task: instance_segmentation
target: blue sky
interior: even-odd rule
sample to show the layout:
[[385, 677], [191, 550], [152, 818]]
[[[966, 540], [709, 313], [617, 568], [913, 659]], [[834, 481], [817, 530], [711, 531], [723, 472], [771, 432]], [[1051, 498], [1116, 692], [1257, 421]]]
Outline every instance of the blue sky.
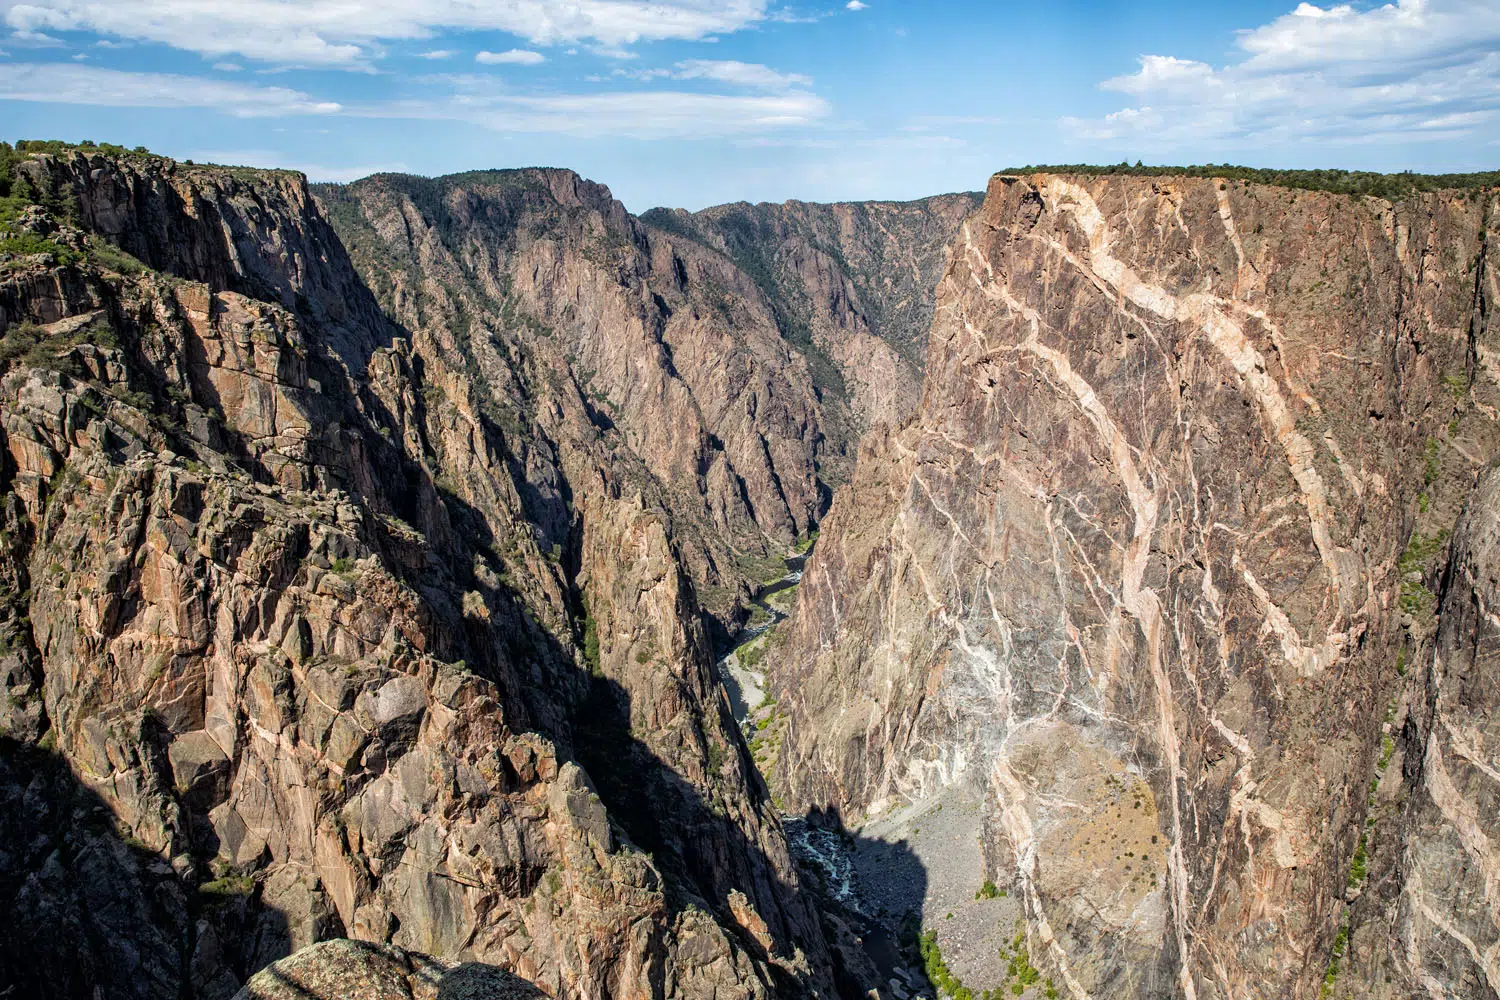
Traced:
[[487, 167], [559, 164], [605, 183], [635, 212], [660, 204], [695, 208], [731, 200], [908, 198], [982, 186], [997, 168], [1043, 162], [1205, 162], [1445, 171], [1500, 167], [1500, 0], [1421, 0], [1322, 7], [1288, 2], [1203, 3], [965, 0], [877, 0], [786, 3], [770, 0], [0, 0], [0, 135], [12, 138], [94, 138], [194, 159], [302, 169], [315, 179], [346, 180], [385, 169], [434, 174]]

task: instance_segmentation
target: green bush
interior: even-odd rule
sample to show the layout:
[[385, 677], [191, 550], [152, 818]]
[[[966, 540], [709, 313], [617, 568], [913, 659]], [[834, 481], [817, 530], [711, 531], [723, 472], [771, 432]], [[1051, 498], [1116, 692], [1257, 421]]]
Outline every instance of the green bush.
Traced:
[[105, 269], [125, 275], [135, 275], [147, 270], [147, 266], [129, 253], [102, 240], [91, 240], [87, 258]]
[[754, 670], [764, 658], [767, 652], [767, 643], [761, 642], [747, 645], [739, 651], [739, 665], [746, 670]]
[[584, 637], [584, 649], [585, 659], [592, 674], [596, 676], [603, 676], [600, 646], [597, 624], [591, 613], [586, 610], [583, 627]]
[[202, 895], [220, 897], [247, 896], [254, 892], [255, 881], [251, 876], [245, 875], [235, 876], [231, 875], [211, 880], [200, 885], [197, 891]]
[[37, 254], [52, 254], [61, 264], [69, 265], [78, 263], [83, 259], [83, 255], [52, 240], [27, 232], [0, 239], [0, 253], [21, 257]]
[[109, 326], [89, 325], [66, 335], [52, 336], [43, 328], [29, 322], [10, 325], [0, 339], [0, 373], [17, 364], [29, 367], [40, 367], [67, 371], [75, 376], [81, 373], [66, 361], [67, 354], [76, 346], [87, 343], [104, 348], [118, 348], [118, 338]]
[[1340, 927], [1335, 939], [1330, 960], [1319, 995], [1323, 998], [1331, 997], [1333, 993], [1336, 982], [1341, 970], [1340, 963], [1344, 956], [1348, 945], [1349, 929], [1347, 924]]
[[1349, 888], [1357, 888], [1363, 885], [1368, 875], [1367, 835], [1362, 833], [1354, 855], [1351, 861], [1348, 882]]
[[919, 937], [919, 951], [922, 958], [925, 971], [930, 982], [942, 992], [954, 1000], [975, 1000], [972, 991], [950, 970], [942, 956], [935, 931], [927, 931]]

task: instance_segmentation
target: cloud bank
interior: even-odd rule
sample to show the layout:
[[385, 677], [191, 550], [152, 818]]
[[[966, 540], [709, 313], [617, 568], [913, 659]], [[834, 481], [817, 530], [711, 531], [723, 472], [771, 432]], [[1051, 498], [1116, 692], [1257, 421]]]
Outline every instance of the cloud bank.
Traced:
[[214, 58], [236, 55], [276, 64], [362, 67], [379, 54], [383, 42], [428, 38], [442, 30], [508, 32], [540, 45], [590, 43], [612, 48], [650, 40], [691, 40], [736, 31], [767, 17], [768, 0], [489, 0], [361, 0], [356, 11], [344, 0], [30, 0], [0, 3], [6, 24], [20, 35], [38, 36], [49, 31], [85, 30], [120, 38], [159, 43]]
[[50, 64], [0, 63], [0, 100], [8, 100], [113, 107], [168, 108], [206, 108], [241, 117], [264, 117], [294, 115], [331, 115], [343, 110], [337, 102], [320, 101], [298, 91], [285, 88], [244, 85], [234, 82], [161, 73], [135, 73], [65, 63]]
[[1236, 44], [1243, 58], [1223, 67], [1166, 55], [1144, 55], [1136, 72], [1103, 81], [1102, 89], [1127, 95], [1133, 103], [1099, 119], [1064, 118], [1063, 127], [1081, 139], [1127, 140], [1163, 146], [1216, 141], [1275, 143], [1311, 139], [1346, 142], [1447, 140], [1465, 137], [1500, 114], [1500, 6], [1471, 0], [1402, 0], [1366, 11], [1347, 4], [1323, 8], [1307, 3], [1267, 24], [1240, 33]]

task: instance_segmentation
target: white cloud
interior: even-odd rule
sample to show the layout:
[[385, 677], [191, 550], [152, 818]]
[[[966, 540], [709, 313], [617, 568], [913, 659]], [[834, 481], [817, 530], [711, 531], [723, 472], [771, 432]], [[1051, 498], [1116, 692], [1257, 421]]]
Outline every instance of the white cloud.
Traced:
[[329, 114], [342, 110], [337, 103], [317, 101], [300, 92], [284, 88], [251, 86], [206, 78], [154, 73], [136, 73], [65, 64], [0, 63], [0, 100], [7, 100], [115, 107], [207, 108], [242, 117]]
[[536, 65], [546, 61], [546, 57], [539, 52], [517, 49], [513, 49], [502, 52], [479, 51], [474, 59], [481, 64], [501, 64]]
[[55, 47], [64, 45], [62, 40], [42, 32], [18, 29], [11, 34], [8, 40], [14, 43], [19, 43], [25, 46], [44, 47]]
[[763, 65], [730, 60], [706, 60], [696, 59], [678, 63], [674, 79], [707, 79], [736, 86], [773, 91], [779, 91], [812, 85], [812, 79], [806, 75], [781, 73]]
[[444, 60], [450, 58], [454, 53], [450, 50], [432, 50], [417, 54], [419, 58], [430, 60]]
[[769, 11], [767, 18], [773, 22], [797, 24], [802, 23], [815, 23], [832, 13], [826, 11], [800, 10], [791, 6], [787, 6]]
[[812, 85], [812, 78], [802, 74], [782, 73], [763, 65], [730, 60], [707, 60], [696, 59], [679, 62], [673, 69], [613, 70], [613, 76], [645, 81], [659, 79], [692, 80], [702, 79], [744, 88], [776, 92], [782, 92]]
[[1328, 141], [1435, 141], [1472, 136], [1476, 129], [1500, 123], [1500, 4], [1475, 0], [1401, 0], [1384, 6], [1362, 10], [1347, 4], [1323, 8], [1306, 3], [1267, 24], [1239, 33], [1240, 60], [1222, 67], [1164, 55], [1145, 55], [1135, 73], [1103, 81], [1102, 89], [1129, 95], [1136, 103], [1098, 119], [1063, 118], [1065, 129], [1091, 140], [1124, 140], [1159, 147], [1218, 140], [1261, 144], [1309, 139]]
[[243, 66], [239, 64], [231, 62], [215, 62], [211, 68], [223, 72], [239, 72], [243, 70]]
[[849, 11], [861, 11], [867, 9], [869, 5], [859, 0], [850, 0], [845, 6]]
[[831, 110], [826, 101], [812, 94], [726, 95], [671, 92], [634, 92], [605, 94], [525, 96], [474, 86], [447, 99], [349, 107], [348, 113], [364, 117], [461, 121], [500, 132], [561, 134], [585, 138], [620, 137], [644, 139], [725, 137], [812, 126], [826, 120]]
[[9, 5], [4, 21], [19, 33], [82, 29], [123, 38], [157, 42], [212, 57], [238, 55], [278, 64], [362, 66], [379, 53], [381, 40], [424, 39], [442, 30], [507, 32], [540, 45], [590, 43], [615, 52], [640, 41], [675, 39], [696, 40], [718, 33], [736, 31], [767, 17], [769, 0], [518, 0], [362, 0], [355, 9], [345, 0], [31, 0]]

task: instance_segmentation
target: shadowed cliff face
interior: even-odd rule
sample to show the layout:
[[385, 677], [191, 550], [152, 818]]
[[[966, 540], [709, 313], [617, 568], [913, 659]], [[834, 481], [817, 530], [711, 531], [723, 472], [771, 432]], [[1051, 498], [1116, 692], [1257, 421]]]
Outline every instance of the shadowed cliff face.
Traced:
[[656, 208], [642, 218], [653, 226], [691, 238], [728, 256], [751, 278], [770, 304], [783, 334], [806, 358], [823, 406], [828, 455], [822, 461], [829, 481], [845, 481], [859, 436], [880, 423], [899, 424], [916, 409], [927, 335], [932, 320], [935, 286], [946, 268], [959, 224], [981, 204], [977, 192], [939, 196], [906, 203], [874, 202], [821, 205], [798, 202], [724, 205], [694, 213]]
[[[773, 786], [798, 805], [828, 803], [870, 819], [956, 788], [984, 802], [983, 869], [1007, 894], [992, 904], [1062, 995], [1215, 997], [1349, 995], [1491, 995], [1495, 908], [1480, 885], [1495, 861], [1474, 820], [1485, 809], [1487, 700], [1459, 693], [1482, 664], [1483, 623], [1434, 612], [1449, 531], [1479, 472], [1497, 452], [1494, 281], [1485, 234], [1494, 196], [1459, 191], [1390, 203], [1207, 180], [996, 177], [982, 210], [964, 225], [938, 295], [920, 411], [910, 426], [867, 438], [852, 482], [836, 495], [781, 647], [767, 659], [771, 688], [791, 718]], [[1490, 571], [1482, 532], [1448, 575]]]
[[[580, 387], [507, 342], [459, 324], [445, 333], [409, 333], [382, 316], [297, 177], [72, 155], [32, 160], [37, 185], [72, 203], [84, 230], [32, 209], [21, 224], [58, 242], [58, 251], [0, 264], [5, 545], [0, 561], [4, 729], [22, 740], [53, 742], [81, 785], [112, 813], [112, 831], [155, 857], [169, 898], [214, 884], [234, 898], [246, 929], [277, 921], [289, 949], [341, 934], [451, 961], [472, 959], [512, 971], [552, 995], [611, 997], [834, 995], [820, 924], [799, 889], [784, 836], [725, 709], [664, 488], [624, 453]], [[228, 996], [258, 963], [225, 959], [239, 945], [211, 927], [193, 934], [173, 925], [181, 905], [139, 928], [183, 949], [142, 996]], [[624, 820], [636, 801], [580, 766], [602, 741], [652, 794], [644, 826]], [[48, 900], [40, 891], [15, 919], [40, 929]], [[654, 857], [630, 838], [650, 828]], [[77, 995], [71, 978], [57, 980], [55, 996]], [[164, 271], [120, 254], [116, 239]]]
[[497, 383], [496, 368], [514, 385], [512, 419], [539, 421], [558, 441], [568, 436], [549, 415], [558, 382], [583, 395], [610, 462], [654, 493], [670, 518], [669, 530], [703, 604], [729, 632], [746, 611], [756, 587], [777, 574], [779, 558], [813, 530], [833, 485], [847, 476], [848, 453], [863, 428], [909, 414], [921, 379], [912, 361], [930, 319], [933, 290], [958, 223], [974, 202], [962, 195], [903, 205], [757, 207], [766, 218], [743, 226], [736, 206], [692, 216], [658, 210], [638, 222], [600, 186], [562, 169], [476, 172], [433, 180], [391, 174], [317, 190], [362, 275], [428, 354], [444, 356], [457, 367], [480, 367]]
[[[730, 261], [694, 243], [644, 228], [603, 188], [566, 171], [529, 170], [472, 174], [434, 180], [387, 175], [320, 192], [332, 218], [385, 307], [411, 330], [420, 350], [460, 368], [479, 368], [493, 383], [508, 385], [514, 405], [499, 419], [538, 423], [560, 446], [598, 450], [614, 473], [653, 498], [706, 606], [729, 625], [782, 552], [811, 530], [827, 501], [817, 470], [824, 445], [820, 403], [803, 359], [780, 336], [773, 316], [749, 280]], [[559, 392], [581, 397], [590, 421], [579, 429], [560, 425], [554, 399]]]

